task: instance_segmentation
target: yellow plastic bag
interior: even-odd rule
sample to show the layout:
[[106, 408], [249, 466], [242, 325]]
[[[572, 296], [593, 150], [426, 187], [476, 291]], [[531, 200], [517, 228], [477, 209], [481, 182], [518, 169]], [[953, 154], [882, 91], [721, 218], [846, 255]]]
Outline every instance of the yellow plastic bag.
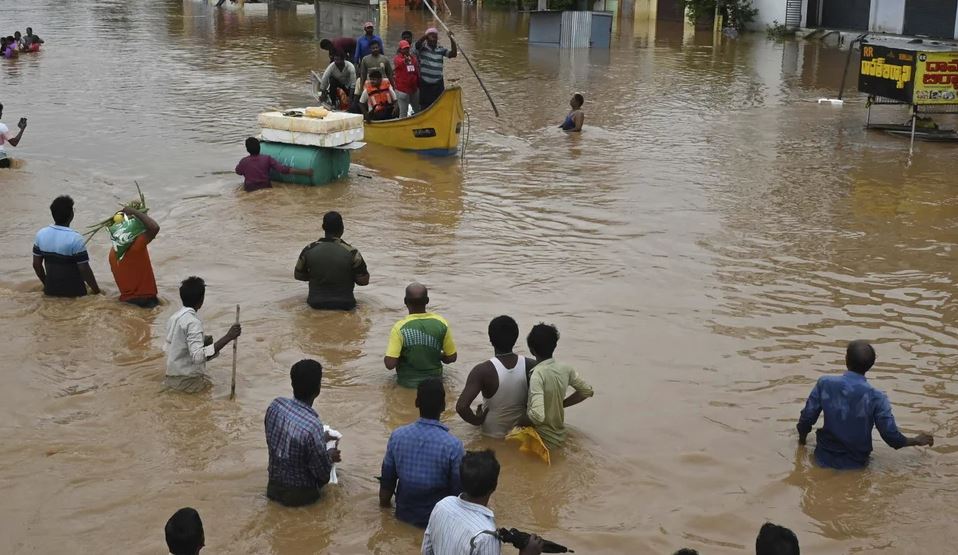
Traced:
[[516, 427], [506, 435], [505, 439], [520, 442], [519, 451], [525, 453], [530, 453], [535, 455], [551, 466], [551, 456], [548, 447], [546, 446], [537, 432], [534, 427]]
[[304, 112], [304, 116], [308, 118], [324, 119], [329, 113], [329, 110], [323, 107], [307, 107]]

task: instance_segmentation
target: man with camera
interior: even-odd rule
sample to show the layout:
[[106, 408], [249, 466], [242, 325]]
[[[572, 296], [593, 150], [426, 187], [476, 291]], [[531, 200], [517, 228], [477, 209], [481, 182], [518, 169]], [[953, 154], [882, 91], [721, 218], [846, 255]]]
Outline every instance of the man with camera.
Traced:
[[[463, 493], [457, 497], [449, 496], [438, 502], [432, 512], [423, 538], [422, 555], [451, 554], [500, 555], [502, 544], [496, 530], [494, 515], [488, 505], [492, 494], [497, 488], [500, 466], [492, 450], [467, 452], [463, 457], [460, 468], [460, 476]], [[531, 534], [520, 549], [520, 555], [540, 555], [543, 551], [543, 539]]]

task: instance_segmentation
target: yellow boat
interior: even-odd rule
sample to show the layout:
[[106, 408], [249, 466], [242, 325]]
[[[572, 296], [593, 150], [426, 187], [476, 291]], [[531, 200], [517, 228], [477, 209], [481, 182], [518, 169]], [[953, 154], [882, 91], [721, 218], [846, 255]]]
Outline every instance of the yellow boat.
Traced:
[[458, 152], [465, 111], [462, 102], [462, 91], [460, 87], [454, 86], [446, 89], [434, 103], [425, 110], [405, 118], [364, 123], [364, 141], [430, 155], [440, 156], [453, 155]]

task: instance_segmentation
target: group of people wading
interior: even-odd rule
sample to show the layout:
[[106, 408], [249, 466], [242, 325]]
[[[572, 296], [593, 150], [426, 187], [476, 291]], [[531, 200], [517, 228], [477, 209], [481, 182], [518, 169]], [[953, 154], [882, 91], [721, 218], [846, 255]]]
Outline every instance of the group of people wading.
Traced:
[[362, 113], [368, 122], [408, 116], [430, 107], [445, 89], [443, 73], [445, 59], [458, 57], [458, 48], [452, 34], [448, 34], [451, 48], [439, 45], [437, 28], [430, 28], [414, 43], [412, 31], [404, 31], [395, 54], [388, 57], [383, 39], [375, 34], [373, 22], [365, 22], [363, 35], [355, 39], [348, 37], [321, 40], [320, 46], [329, 53], [330, 63], [321, 76], [319, 85], [320, 93], [334, 108]]

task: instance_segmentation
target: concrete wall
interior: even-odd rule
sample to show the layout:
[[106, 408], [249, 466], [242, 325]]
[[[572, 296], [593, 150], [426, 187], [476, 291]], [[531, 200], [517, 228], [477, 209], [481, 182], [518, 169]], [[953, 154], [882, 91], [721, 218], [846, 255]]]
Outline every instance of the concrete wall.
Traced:
[[786, 6], [786, 0], [752, 0], [752, 5], [759, 10], [754, 21], [750, 27], [757, 30], [764, 30], [767, 25], [771, 25], [776, 20], [781, 24], [785, 24]]
[[903, 32], [904, 16], [905, 4], [906, 0], [872, 0], [871, 7], [870, 24], [869, 29], [874, 32], [899, 34]]

